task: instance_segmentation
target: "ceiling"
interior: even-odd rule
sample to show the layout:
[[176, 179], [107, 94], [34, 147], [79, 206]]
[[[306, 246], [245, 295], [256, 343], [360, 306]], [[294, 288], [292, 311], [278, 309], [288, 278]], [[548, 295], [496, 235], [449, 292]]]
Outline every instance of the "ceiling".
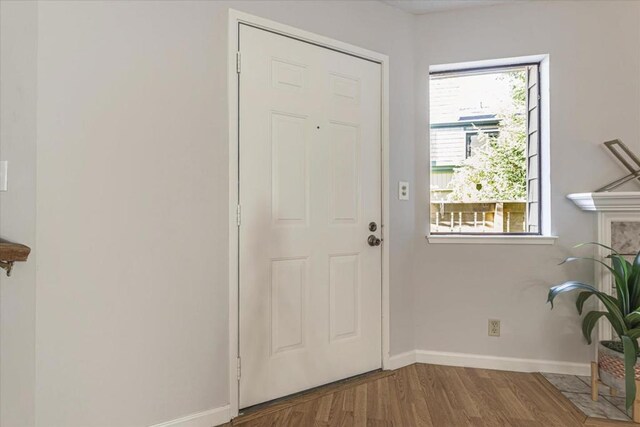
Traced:
[[418, 15], [423, 14], [458, 9], [473, 7], [488, 6], [505, 3], [508, 3], [514, 0], [381, 0], [385, 3], [403, 10], [409, 13]]

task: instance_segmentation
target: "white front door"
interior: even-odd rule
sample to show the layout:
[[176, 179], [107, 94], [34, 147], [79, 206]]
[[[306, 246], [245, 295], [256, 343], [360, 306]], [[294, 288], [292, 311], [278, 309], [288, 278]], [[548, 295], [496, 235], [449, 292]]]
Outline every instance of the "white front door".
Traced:
[[[241, 224], [239, 231], [239, 318], [241, 367], [240, 407], [246, 407], [381, 367], [381, 247], [368, 244], [368, 236], [381, 237], [381, 65], [373, 62], [242, 24], [239, 33], [241, 68], [239, 76], [239, 153]], [[375, 223], [376, 231], [369, 231], [370, 223]]]

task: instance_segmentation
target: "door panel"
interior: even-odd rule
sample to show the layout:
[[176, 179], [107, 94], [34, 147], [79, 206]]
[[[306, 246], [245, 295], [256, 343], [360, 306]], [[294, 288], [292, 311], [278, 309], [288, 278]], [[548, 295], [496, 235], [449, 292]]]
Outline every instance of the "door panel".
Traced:
[[330, 282], [330, 308], [329, 312], [330, 322], [330, 340], [334, 341], [347, 338], [353, 338], [358, 337], [359, 333], [360, 315], [360, 279], [359, 254], [348, 254], [346, 255], [331, 255], [329, 268]]
[[359, 178], [360, 170], [359, 165], [360, 159], [359, 129], [358, 125], [335, 122], [330, 122], [329, 127], [329, 150], [330, 154], [328, 171], [331, 180], [329, 190], [330, 220], [332, 224], [354, 224], [358, 222], [358, 213], [360, 202]]
[[378, 64], [241, 24], [240, 35], [242, 70], [240, 76], [239, 129], [240, 203], [242, 207], [242, 223], [239, 231], [240, 269], [239, 273], [240, 353], [242, 364], [240, 387], [240, 407], [246, 407], [381, 367], [381, 247], [370, 247], [366, 240], [371, 233], [380, 237], [380, 230], [370, 233], [368, 223], [381, 221], [381, 68]]
[[308, 154], [306, 130], [308, 126], [306, 117], [280, 113], [272, 111], [271, 115], [272, 173], [272, 204], [274, 224], [280, 225], [307, 224], [308, 212]]
[[272, 260], [271, 271], [271, 320], [272, 354], [278, 353], [293, 349], [304, 347], [305, 335], [305, 286], [307, 279], [306, 257], [299, 258]]

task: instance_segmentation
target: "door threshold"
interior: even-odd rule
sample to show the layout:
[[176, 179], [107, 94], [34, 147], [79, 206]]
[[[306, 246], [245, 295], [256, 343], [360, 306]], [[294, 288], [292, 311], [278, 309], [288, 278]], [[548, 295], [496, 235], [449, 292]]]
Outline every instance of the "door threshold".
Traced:
[[395, 371], [385, 371], [379, 369], [350, 377], [306, 390], [269, 401], [251, 406], [240, 410], [239, 417], [232, 419], [232, 425], [239, 425], [271, 413], [312, 400], [317, 398], [362, 384], [368, 382], [377, 380], [388, 376], [395, 375]]

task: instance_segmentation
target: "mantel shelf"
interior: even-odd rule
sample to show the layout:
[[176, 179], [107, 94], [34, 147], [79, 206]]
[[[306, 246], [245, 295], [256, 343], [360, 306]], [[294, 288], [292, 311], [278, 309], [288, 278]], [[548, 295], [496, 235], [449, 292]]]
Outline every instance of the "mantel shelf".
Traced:
[[624, 192], [574, 193], [566, 196], [571, 200], [581, 209], [585, 211], [605, 212], [610, 212], [614, 211], [621, 212], [636, 211], [640, 212], [640, 191]]
[[10, 276], [14, 261], [26, 261], [31, 250], [28, 246], [8, 241], [0, 238], [0, 267], [6, 270], [8, 276]]

